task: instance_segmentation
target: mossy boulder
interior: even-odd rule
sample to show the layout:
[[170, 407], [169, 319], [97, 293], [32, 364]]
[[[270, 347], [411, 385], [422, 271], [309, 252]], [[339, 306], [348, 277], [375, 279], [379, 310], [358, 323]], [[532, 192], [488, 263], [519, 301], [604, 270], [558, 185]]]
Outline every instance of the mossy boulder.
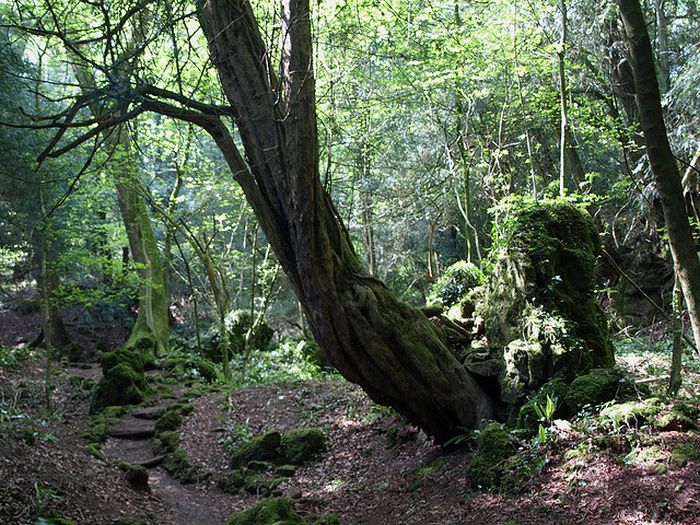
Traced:
[[700, 449], [694, 443], [686, 442], [687, 443], [682, 443], [675, 446], [671, 449], [670, 458], [670, 462], [673, 467], [680, 468], [684, 467], [689, 461], [696, 461], [700, 460]]
[[492, 421], [482, 429], [477, 440], [477, 449], [466, 469], [467, 476], [473, 484], [485, 489], [491, 489], [500, 487], [504, 472], [505, 461], [516, 453], [517, 447], [504, 425]]
[[163, 432], [176, 430], [180, 425], [182, 421], [182, 416], [180, 410], [176, 407], [167, 410], [160, 416], [156, 422], [155, 429], [156, 434], [159, 434]]
[[241, 467], [246, 465], [252, 461], [264, 461], [278, 463], [281, 457], [279, 449], [281, 443], [282, 437], [280, 433], [275, 431], [271, 431], [262, 435], [253, 437], [251, 440], [243, 444], [230, 453], [230, 463], [233, 468]]
[[653, 426], [659, 430], [669, 431], [673, 430], [678, 431], [684, 431], [697, 428], [697, 422], [699, 413], [697, 407], [686, 403], [677, 403], [655, 415], [651, 422]]
[[184, 450], [180, 448], [176, 448], [170, 457], [165, 461], [164, 466], [166, 469], [174, 478], [179, 480], [184, 483], [192, 483], [200, 481], [209, 476], [205, 473], [201, 473], [195, 465], [190, 462]]
[[284, 463], [295, 465], [303, 465], [312, 461], [320, 454], [326, 451], [328, 446], [325, 434], [321, 429], [315, 428], [297, 429], [288, 432], [283, 435], [281, 441], [281, 454]]
[[175, 431], [163, 431], [156, 434], [153, 440], [153, 449], [156, 454], [165, 454], [173, 452], [176, 448], [179, 440], [179, 433]]
[[298, 466], [306, 464], [312, 461], [320, 454], [327, 450], [327, 439], [324, 432], [316, 427], [307, 429], [295, 429], [283, 434], [275, 431], [271, 431], [253, 438], [234, 449], [229, 456], [230, 464], [234, 469], [255, 464], [270, 463], [280, 465], [286, 464]]
[[594, 295], [596, 257], [600, 252], [600, 240], [592, 219], [588, 213], [572, 205], [563, 204], [520, 203], [509, 214], [496, 241], [493, 270], [486, 285], [480, 290], [476, 312], [484, 321], [492, 357], [502, 357], [505, 371], [498, 376], [502, 400], [515, 406], [552, 378], [557, 376], [568, 382], [594, 368], [611, 368], [614, 364], [613, 350], [609, 337], [606, 318]]
[[148, 470], [144, 467], [140, 465], [135, 465], [125, 462], [120, 462], [119, 467], [125, 471], [125, 478], [131, 487], [138, 491], [150, 492], [150, 488], [148, 483], [149, 475]]
[[149, 390], [146, 377], [143, 371], [135, 369], [127, 363], [118, 363], [108, 369], [104, 370], [102, 378], [96, 386], [92, 402], [91, 409], [92, 413], [101, 411], [104, 407], [112, 405], [119, 405], [136, 404], [144, 400]]
[[297, 513], [293, 511], [290, 500], [282, 497], [266, 498], [252, 508], [237, 513], [231, 516], [227, 525], [304, 525], [304, 521]]
[[632, 428], [637, 428], [653, 419], [663, 408], [663, 402], [658, 398], [650, 398], [642, 400], [636, 400], [613, 404], [602, 409], [599, 416], [600, 420], [605, 423], [609, 423], [616, 429], [624, 426]]
[[618, 369], [610, 368], [604, 369], [594, 369], [589, 372], [578, 377], [572, 381], [563, 400], [563, 408], [567, 411], [567, 415], [573, 415], [586, 405], [595, 406], [613, 399], [617, 396], [623, 394], [629, 385], [624, 376]]

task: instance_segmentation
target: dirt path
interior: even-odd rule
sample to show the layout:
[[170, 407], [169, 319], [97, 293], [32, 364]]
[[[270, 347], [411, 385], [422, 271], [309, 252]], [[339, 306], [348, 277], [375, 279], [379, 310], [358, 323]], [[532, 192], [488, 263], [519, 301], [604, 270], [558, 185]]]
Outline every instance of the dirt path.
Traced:
[[138, 408], [121, 417], [109, 430], [110, 436], [101, 449], [110, 462], [117, 463], [125, 461], [133, 465], [140, 465], [149, 469], [148, 484], [153, 495], [163, 502], [167, 515], [162, 517], [162, 522], [174, 525], [214, 525], [225, 524], [231, 513], [227, 505], [221, 503], [231, 497], [218, 489], [214, 483], [208, 481], [192, 484], [184, 484], [169, 474], [162, 464], [165, 457], [154, 454], [153, 447], [153, 438], [157, 419], [173, 401], [152, 407]]

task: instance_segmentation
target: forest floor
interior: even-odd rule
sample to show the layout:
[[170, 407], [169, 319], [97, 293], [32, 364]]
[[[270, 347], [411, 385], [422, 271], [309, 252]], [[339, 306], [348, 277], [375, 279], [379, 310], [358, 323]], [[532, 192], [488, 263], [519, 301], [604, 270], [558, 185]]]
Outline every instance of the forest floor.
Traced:
[[[88, 416], [89, 394], [75, 377], [99, 378], [99, 368], [55, 365], [52, 416], [44, 417], [45, 361], [36, 354], [25, 359], [0, 364], [0, 522], [35, 525], [38, 517], [55, 513], [81, 524], [139, 523], [124, 518], [143, 518], [141, 523], [222, 525], [232, 513], [253, 506], [263, 495], [226, 493], [216, 483], [230, 474], [225, 440], [238, 435], [314, 427], [325, 428], [329, 439], [329, 450], [316, 461], [299, 469], [277, 488], [294, 501], [294, 509], [310, 523], [314, 516], [333, 513], [345, 525], [413, 524], [417, 525], [478, 524], [524, 525], [545, 524], [592, 524], [685, 525], [700, 524], [700, 457], [674, 462], [671, 452], [680, 443], [690, 443], [700, 449], [700, 434], [694, 431], [639, 433], [621, 440], [630, 429], [605, 430], [610, 442], [623, 445], [595, 446], [602, 437], [571, 432], [560, 436], [547, 446], [546, 463], [509, 493], [483, 492], [470, 485], [464, 470], [473, 452], [468, 447], [446, 452], [388, 410], [371, 403], [359, 388], [342, 381], [309, 381], [287, 384], [266, 384], [195, 396], [177, 385], [150, 402], [157, 407], [183, 398], [194, 407], [179, 426], [179, 445], [204, 479], [193, 483], [180, 483], [161, 466], [149, 469], [149, 491], [132, 489], [117, 464], [120, 456], [147, 458], [146, 441], [109, 438], [102, 448], [104, 461], [91, 454], [81, 436], [92, 424]], [[0, 342], [8, 345], [31, 339], [33, 333], [22, 334], [8, 324], [29, 329], [37, 325], [0, 311]], [[660, 365], [653, 358], [623, 353], [620, 361], [643, 374]], [[125, 415], [116, 425], [132, 422], [132, 415]]]

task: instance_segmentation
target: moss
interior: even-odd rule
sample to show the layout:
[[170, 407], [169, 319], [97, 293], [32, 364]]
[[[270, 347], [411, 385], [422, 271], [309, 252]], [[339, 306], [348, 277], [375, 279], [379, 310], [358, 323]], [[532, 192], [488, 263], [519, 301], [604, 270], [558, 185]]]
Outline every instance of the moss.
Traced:
[[205, 473], [201, 473], [194, 464], [189, 461], [184, 450], [180, 448], [176, 448], [169, 459], [168, 458], [164, 464], [165, 468], [174, 478], [179, 480], [184, 483], [192, 483], [200, 481], [209, 476]]
[[182, 416], [180, 412], [177, 408], [172, 408], [165, 411], [156, 422], [155, 429], [156, 434], [159, 434], [163, 432], [176, 430], [180, 425], [182, 421]]
[[232, 470], [229, 475], [217, 481], [217, 485], [226, 492], [234, 494], [239, 493], [241, 489], [254, 493], [256, 492], [259, 486], [259, 473], [246, 468], [242, 468]]
[[165, 431], [156, 434], [153, 441], [153, 449], [155, 454], [165, 454], [173, 452], [176, 448], [179, 440], [179, 433], [175, 431]]
[[101, 451], [101, 447], [100, 443], [89, 443], [86, 447], [87, 450], [92, 456], [101, 461], [105, 461], [106, 459], [105, 454]]
[[425, 480], [435, 475], [444, 467], [445, 461], [443, 457], [440, 457], [422, 466], [418, 467], [411, 477], [410, 490], [415, 490], [422, 486]]
[[272, 466], [269, 462], [254, 460], [249, 462], [246, 466], [247, 469], [258, 472], [263, 472], [267, 470]]
[[256, 436], [233, 451], [230, 455], [230, 465], [235, 468], [243, 466], [254, 460], [275, 462], [279, 462], [281, 457], [279, 450], [282, 438], [281, 434], [275, 431], [271, 431], [259, 436]]
[[682, 468], [690, 461], [695, 461], [700, 460], [700, 450], [694, 443], [683, 443], [675, 446], [671, 451], [670, 459], [671, 465], [678, 468]]
[[485, 489], [500, 487], [504, 471], [504, 461], [516, 452], [516, 447], [505, 427], [501, 423], [491, 422], [479, 433], [477, 450], [467, 467], [466, 473], [472, 483]]
[[188, 402], [179, 402], [175, 405], [179, 413], [183, 416], [185, 416], [189, 414], [194, 410], [194, 406]]
[[328, 446], [325, 434], [320, 428], [309, 428], [307, 429], [298, 429], [290, 431], [284, 434], [281, 439], [281, 446], [282, 456], [285, 462], [294, 465], [303, 465], [312, 461], [320, 454], [326, 451]]
[[532, 395], [524, 405], [519, 409], [516, 420], [516, 427], [532, 431], [536, 431], [540, 423], [535, 407], [538, 405], [543, 408], [546, 404], [548, 395], [552, 400], [556, 399], [557, 403], [557, 410], [554, 415], [559, 416], [561, 412], [561, 405], [560, 401], [563, 400], [570, 385], [560, 378], [554, 378], [543, 385], [536, 393]]
[[91, 418], [89, 428], [80, 435], [87, 443], [101, 443], [105, 442], [108, 436], [108, 424], [103, 420]]
[[134, 350], [122, 347], [114, 351], [101, 354], [100, 359], [104, 375], [96, 387], [91, 408], [92, 412], [98, 412], [111, 405], [118, 405], [135, 404], [143, 401], [149, 390], [144, 372], [146, 365], [145, 357]]
[[575, 414], [584, 406], [588, 404], [594, 406], [615, 398], [623, 385], [624, 379], [619, 370], [615, 369], [593, 369], [588, 373], [578, 377], [570, 384], [569, 389], [564, 399], [564, 406], [570, 414]]
[[69, 384], [75, 387], [86, 391], [92, 389], [95, 384], [94, 380], [77, 375], [70, 375], [68, 379]]
[[274, 475], [280, 477], [289, 477], [293, 476], [296, 472], [298, 466], [292, 465], [281, 465], [274, 470]]
[[654, 427], [660, 430], [669, 431], [673, 430], [680, 431], [690, 430], [697, 428], [698, 411], [695, 406], [684, 403], [678, 403], [655, 417], [651, 422]]
[[635, 448], [626, 455], [624, 456], [623, 461], [625, 464], [648, 468], [653, 468], [661, 462], [663, 461], [663, 454], [657, 445], [647, 447]]
[[54, 515], [47, 517], [40, 517], [36, 519], [35, 525], [76, 525], [76, 522], [73, 521], [54, 514]]
[[151, 492], [148, 484], [149, 474], [147, 469], [140, 465], [135, 465], [125, 462], [119, 462], [119, 468], [125, 471], [125, 479], [135, 490]]
[[263, 500], [254, 507], [237, 513], [230, 517], [227, 525], [304, 525], [302, 518], [292, 510], [291, 502], [286, 498], [276, 497]]

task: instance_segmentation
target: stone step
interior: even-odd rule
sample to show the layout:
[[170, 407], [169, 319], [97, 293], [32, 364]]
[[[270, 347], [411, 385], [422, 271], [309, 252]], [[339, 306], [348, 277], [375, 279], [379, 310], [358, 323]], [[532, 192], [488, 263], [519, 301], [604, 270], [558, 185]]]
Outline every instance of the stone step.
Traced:
[[131, 421], [121, 422], [111, 427], [108, 431], [109, 436], [122, 439], [143, 439], [153, 437], [155, 433], [155, 422], [152, 420], [133, 420]]
[[142, 466], [146, 468], [154, 468], [158, 466], [165, 460], [166, 456], [164, 455], [160, 455], [144, 460], [138, 461], [132, 464]]
[[143, 419], [150, 420], [157, 419], [168, 409], [169, 405], [158, 405], [160, 406], [145, 407], [137, 409], [131, 412], [131, 416], [138, 419]]

